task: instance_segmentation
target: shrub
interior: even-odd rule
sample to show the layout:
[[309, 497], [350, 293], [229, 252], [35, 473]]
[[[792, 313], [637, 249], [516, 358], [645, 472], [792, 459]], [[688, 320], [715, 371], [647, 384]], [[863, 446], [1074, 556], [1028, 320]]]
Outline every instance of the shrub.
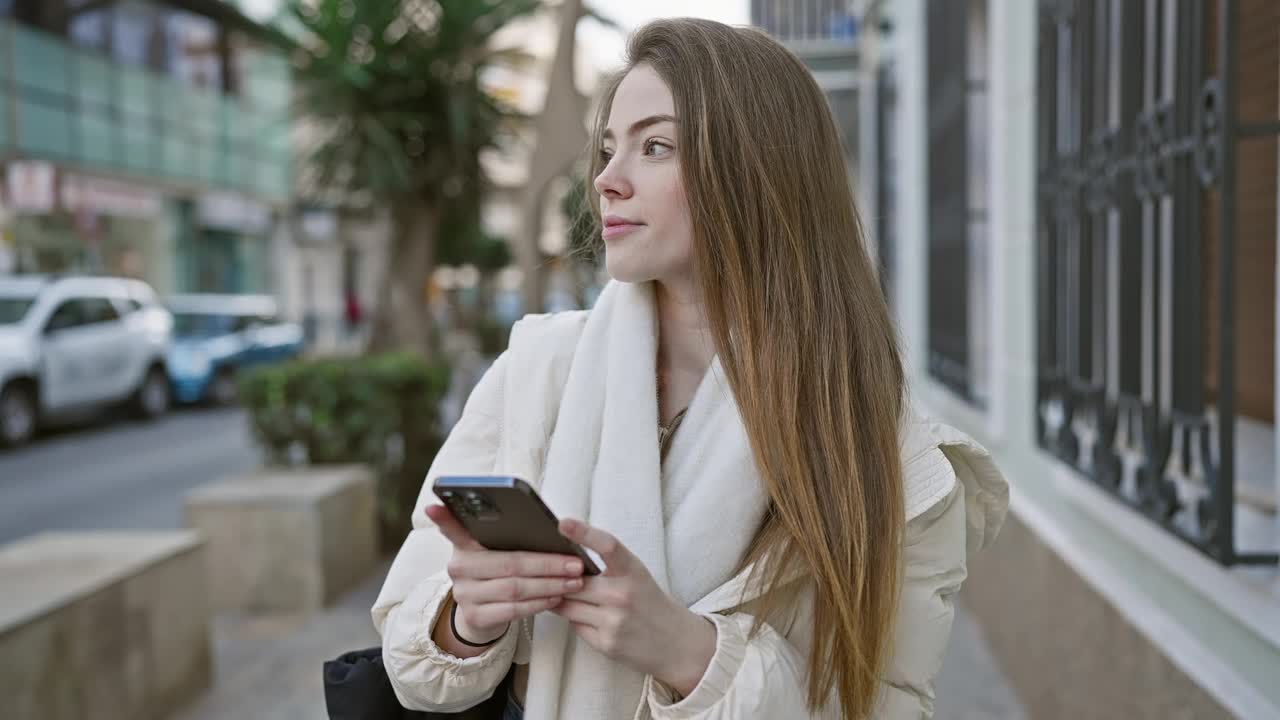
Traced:
[[411, 353], [391, 353], [358, 358], [324, 358], [300, 360], [253, 370], [242, 376], [240, 387], [242, 401], [248, 411], [252, 435], [263, 450], [268, 464], [289, 465], [362, 463], [373, 468], [378, 479], [378, 510], [384, 550], [397, 547], [409, 530], [410, 514], [425, 475], [444, 437], [438, 421], [438, 406], [448, 387], [450, 372], [447, 366], [432, 365]]
[[503, 323], [495, 319], [485, 318], [478, 323], [476, 330], [480, 352], [487, 357], [495, 357], [508, 348], [511, 330], [511, 325]]

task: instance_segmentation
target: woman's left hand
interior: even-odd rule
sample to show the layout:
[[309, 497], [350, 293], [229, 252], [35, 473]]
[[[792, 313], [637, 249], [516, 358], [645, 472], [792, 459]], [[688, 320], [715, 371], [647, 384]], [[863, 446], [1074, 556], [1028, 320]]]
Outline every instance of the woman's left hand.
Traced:
[[559, 529], [565, 537], [598, 553], [608, 567], [601, 575], [585, 577], [582, 591], [565, 595], [559, 605], [549, 610], [569, 621], [574, 632], [591, 646], [608, 657], [655, 677], [685, 696], [692, 692], [702, 677], [715, 651], [717, 629], [709, 620], [686, 609], [660, 588], [642, 562], [609, 533], [574, 519], [561, 519]]

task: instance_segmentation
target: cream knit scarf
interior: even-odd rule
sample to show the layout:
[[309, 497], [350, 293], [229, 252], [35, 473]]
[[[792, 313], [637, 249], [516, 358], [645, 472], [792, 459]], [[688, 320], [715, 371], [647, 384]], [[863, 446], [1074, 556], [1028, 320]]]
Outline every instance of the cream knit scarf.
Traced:
[[[657, 326], [653, 283], [609, 283], [586, 321], [560, 401], [556, 423], [547, 454], [540, 494], [558, 517], [578, 517], [615, 535], [644, 563], [660, 586], [688, 607], [731, 579], [763, 517], [767, 504], [736, 405], [718, 360], [714, 361], [698, 387], [678, 434], [674, 436], [664, 465], [659, 456], [655, 377]], [[639, 702], [644, 678], [639, 672], [607, 659], [573, 634], [564, 619], [546, 612], [535, 618], [526, 712], [528, 720], [630, 717]]]

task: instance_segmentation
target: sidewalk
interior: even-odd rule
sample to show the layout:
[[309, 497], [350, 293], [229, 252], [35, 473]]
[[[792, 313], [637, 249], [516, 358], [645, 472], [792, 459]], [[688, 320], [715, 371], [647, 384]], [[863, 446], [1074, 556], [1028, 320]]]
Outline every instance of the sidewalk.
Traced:
[[[368, 611], [378, 592], [389, 561], [357, 589], [343, 597], [337, 605], [311, 617], [279, 616], [270, 618], [218, 617], [213, 624], [215, 678], [213, 690], [174, 720], [322, 720], [326, 717], [321, 678], [322, 663], [346, 651], [378, 644]], [[939, 699], [935, 720], [1025, 720], [1025, 715], [990, 656], [976, 625], [961, 608], [937, 688]]]
[[965, 610], [962, 603], [958, 603], [955, 623], [936, 689], [938, 699], [935, 715], [935, 720], [1027, 720], [1027, 715], [992, 656], [983, 636], [981, 626]]
[[350, 650], [376, 645], [379, 641], [369, 613], [390, 564], [389, 559], [360, 586], [340, 599], [336, 605], [312, 616], [286, 615], [261, 618], [225, 614], [215, 617], [211, 627], [214, 658], [213, 688], [195, 704], [176, 716], [175, 720], [323, 720], [326, 716], [321, 673], [323, 662]]

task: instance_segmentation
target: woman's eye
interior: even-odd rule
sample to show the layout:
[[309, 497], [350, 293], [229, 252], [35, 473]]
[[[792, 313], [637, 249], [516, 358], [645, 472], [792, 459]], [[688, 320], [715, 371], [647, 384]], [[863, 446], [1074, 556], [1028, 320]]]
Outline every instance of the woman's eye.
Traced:
[[608, 163], [612, 157], [613, 153], [609, 150], [600, 150], [599, 157], [600, 161], [604, 164]]
[[668, 154], [672, 151], [672, 148], [667, 144], [654, 140], [646, 141], [645, 148], [645, 154], [651, 156], [660, 156]]

